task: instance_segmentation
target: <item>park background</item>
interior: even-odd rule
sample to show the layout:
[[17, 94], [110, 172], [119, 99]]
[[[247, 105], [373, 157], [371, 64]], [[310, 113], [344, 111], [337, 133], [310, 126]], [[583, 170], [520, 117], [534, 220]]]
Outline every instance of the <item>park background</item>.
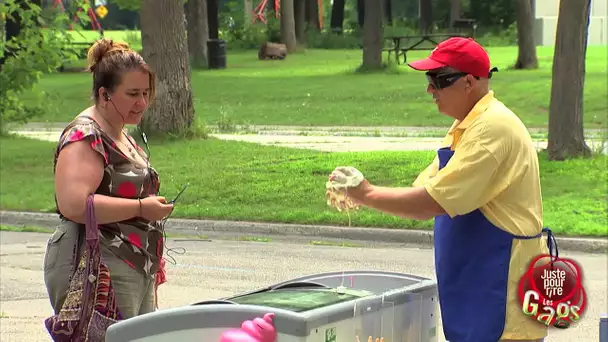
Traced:
[[[263, 22], [252, 23], [257, 2], [188, 0], [184, 6], [172, 0], [108, 0], [104, 6], [109, 12], [99, 22], [106, 37], [127, 41], [158, 71], [160, 83], [176, 85], [169, 93], [182, 95], [157, 99], [143, 124], [150, 138], [151, 161], [161, 174], [163, 195], [173, 197], [186, 182], [190, 183], [172, 217], [314, 224], [348, 225], [349, 218], [326, 205], [324, 184], [328, 173], [337, 165], [356, 165], [374, 184], [406, 187], [433, 158], [434, 151], [398, 151], [330, 153], [215, 139], [214, 133], [256, 134], [258, 126], [299, 126], [297, 134], [305, 135], [316, 127], [330, 127], [331, 134], [360, 134], [371, 138], [389, 135], [417, 138], [443, 136], [452, 121], [438, 112], [426, 92], [426, 76], [388, 58], [392, 37], [407, 36], [415, 42], [426, 35], [456, 33], [455, 21], [467, 24], [457, 30], [469, 33], [475, 23], [475, 38], [487, 48], [494, 66], [500, 68], [491, 83], [499, 99], [517, 113], [537, 140], [548, 140], [548, 150], [539, 151], [546, 225], [560, 235], [605, 236], [608, 228], [607, 183], [605, 146], [608, 103], [606, 42], [594, 38], [606, 28], [605, 0], [548, 2], [557, 4], [538, 17], [539, 7], [529, 0], [345, 1], [285, 0], [267, 3]], [[13, 134], [25, 124], [41, 127], [61, 127], [90, 103], [91, 75], [83, 72], [85, 50], [100, 34], [86, 13], [101, 6], [80, 1], [62, 1], [63, 10], [59, 11], [54, 1], [32, 2], [28, 8], [13, 0], [5, 0], [1, 6], [10, 14], [4, 18], [5, 38], [0, 74], [2, 126], [0, 165], [0, 209], [8, 210], [54, 212], [52, 164], [55, 143]], [[353, 226], [384, 227], [399, 229], [431, 229], [432, 222], [406, 220], [364, 209], [350, 214]], [[258, 51], [267, 41], [284, 43], [288, 54], [283, 60], [259, 60]], [[407, 52], [408, 60], [425, 57], [434, 45], [428, 43], [425, 50]], [[16, 37], [7, 33], [15, 21], [20, 23]], [[225, 47], [210, 55], [209, 46]], [[20, 13], [20, 20], [12, 19], [10, 13]], [[396, 127], [389, 133], [379, 127]], [[360, 128], [345, 133], [346, 127]]]

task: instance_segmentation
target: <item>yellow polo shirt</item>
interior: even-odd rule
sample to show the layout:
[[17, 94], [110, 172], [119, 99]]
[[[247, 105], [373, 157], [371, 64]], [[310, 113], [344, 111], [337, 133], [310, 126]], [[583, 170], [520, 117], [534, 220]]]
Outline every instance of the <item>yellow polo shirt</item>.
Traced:
[[[490, 91], [474, 107], [464, 120], [454, 122], [444, 140], [444, 147], [450, 146], [454, 153], [448, 164], [438, 172], [438, 157], [415, 179], [414, 186], [424, 186], [428, 192], [444, 209], [450, 217], [466, 214], [479, 209], [489, 221], [497, 227], [515, 235], [524, 236], [534, 236], [541, 232], [543, 225], [542, 217], [543, 213], [538, 157], [529, 132], [519, 118], [501, 102], [494, 97], [494, 93]], [[524, 315], [517, 297], [518, 282], [528, 267], [531, 260], [539, 254], [548, 253], [545, 237], [527, 240], [514, 239], [512, 249], [510, 264], [505, 328], [502, 339], [541, 339], [547, 335], [547, 327]]]

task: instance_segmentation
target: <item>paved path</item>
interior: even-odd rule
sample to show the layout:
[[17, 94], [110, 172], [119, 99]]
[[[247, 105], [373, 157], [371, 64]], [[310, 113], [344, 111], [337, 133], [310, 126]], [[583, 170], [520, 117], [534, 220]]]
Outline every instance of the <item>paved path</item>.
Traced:
[[[161, 308], [177, 307], [203, 300], [227, 296], [303, 275], [314, 273], [345, 270], [369, 269], [393, 271], [434, 278], [432, 250], [411, 248], [393, 244], [379, 244], [362, 247], [340, 247], [313, 245], [304, 240], [292, 242], [209, 241], [181, 241], [171, 240], [167, 243], [169, 248], [184, 247], [187, 253], [177, 257], [177, 265], [168, 264], [168, 282], [159, 289]], [[2, 256], [0, 260], [0, 340], [4, 342], [23, 342], [50, 341], [42, 324], [43, 319], [51, 314], [42, 277], [42, 264], [45, 242], [49, 235], [37, 233], [18, 233], [1, 231], [0, 236], [0, 247]], [[552, 330], [548, 342], [598, 342], [598, 318], [601, 312], [605, 312], [608, 303], [606, 291], [608, 279], [606, 266], [608, 259], [606, 255], [567, 253], [563, 257], [573, 258], [581, 264], [585, 271], [585, 285], [590, 303], [589, 310], [577, 325], [566, 330]], [[440, 333], [440, 342], [445, 341]]]
[[[260, 134], [289, 135], [287, 134], [324, 133], [319, 135], [344, 134], [367, 134], [371, 133], [378, 134], [396, 134], [398, 135], [435, 133], [440, 135], [445, 133], [449, 127], [437, 126], [312, 126], [290, 125], [235, 125], [233, 128], [238, 132], [252, 132]], [[51, 122], [47, 123], [41, 122], [31, 122], [21, 126], [18, 130], [30, 131], [49, 130], [62, 130], [68, 123], [57, 122], [59, 123]], [[588, 128], [584, 130], [586, 134], [597, 134], [606, 133], [608, 129]], [[532, 134], [542, 134], [547, 132], [547, 128], [528, 128]], [[216, 125], [206, 125], [210, 129], [217, 129]]]
[[[212, 137], [224, 140], [230, 140], [293, 148], [308, 149], [329, 152], [354, 152], [377, 151], [404, 151], [427, 150], [436, 150], [440, 145], [443, 138], [429, 137], [385, 137], [342, 135], [301, 135], [287, 134], [279, 135], [272, 133], [265, 134], [211, 134]], [[29, 131], [23, 130], [15, 133], [32, 138], [51, 141], [57, 141], [61, 132], [56, 130], [33, 130]], [[608, 154], [608, 144], [597, 140], [587, 142], [593, 150], [602, 149], [604, 153]], [[538, 150], [545, 149], [547, 145], [547, 141], [538, 139], [534, 141]]]

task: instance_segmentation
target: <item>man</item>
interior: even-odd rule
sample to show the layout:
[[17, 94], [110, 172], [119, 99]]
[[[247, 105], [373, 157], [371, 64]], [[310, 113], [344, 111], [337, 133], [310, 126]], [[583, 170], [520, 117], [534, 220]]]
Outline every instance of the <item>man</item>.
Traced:
[[346, 192], [347, 196], [356, 203], [405, 218], [426, 220], [434, 217], [434, 244], [436, 273], [444, 333], [449, 342], [541, 341], [547, 334], [547, 327], [524, 315], [517, 298], [517, 284], [534, 256], [549, 252], [542, 236], [542, 204], [537, 153], [527, 129], [516, 115], [497, 99], [489, 88], [489, 79], [495, 69], [490, 70], [489, 57], [483, 48], [472, 39], [451, 38], [438, 45], [428, 58], [408, 64], [414, 69], [425, 71], [428, 79], [427, 93], [431, 94], [440, 112], [455, 119], [445, 138], [443, 147], [439, 149], [433, 162], [418, 176], [411, 188], [389, 188], [372, 185], [354, 167], [338, 167], [330, 176], [329, 191]]

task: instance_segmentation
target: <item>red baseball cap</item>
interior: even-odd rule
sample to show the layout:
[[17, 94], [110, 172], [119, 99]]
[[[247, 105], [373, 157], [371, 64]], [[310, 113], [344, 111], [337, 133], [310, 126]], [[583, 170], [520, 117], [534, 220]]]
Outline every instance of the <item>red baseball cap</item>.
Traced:
[[415, 70], [426, 71], [446, 67], [450, 67], [470, 74], [482, 78], [488, 78], [490, 73], [490, 61], [487, 53], [484, 48], [471, 38], [453, 37], [440, 42], [427, 58], [409, 63], [407, 64]]

